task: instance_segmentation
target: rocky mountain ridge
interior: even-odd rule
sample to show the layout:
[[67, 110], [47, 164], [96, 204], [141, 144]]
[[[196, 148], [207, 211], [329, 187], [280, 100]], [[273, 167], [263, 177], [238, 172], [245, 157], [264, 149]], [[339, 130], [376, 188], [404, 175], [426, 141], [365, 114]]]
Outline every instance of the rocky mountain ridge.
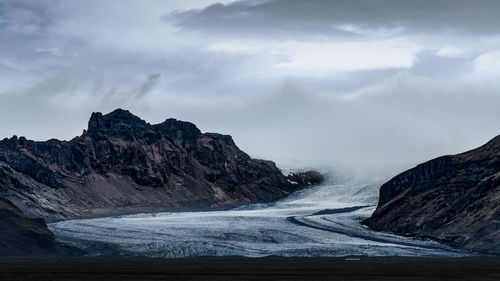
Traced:
[[172, 210], [215, 209], [227, 208], [243, 204], [272, 201], [308, 185], [317, 184], [323, 180], [322, 175], [304, 176], [308, 179], [295, 182], [286, 178], [273, 162], [253, 159], [237, 147], [231, 136], [212, 133], [203, 133], [192, 123], [170, 119], [159, 124], [151, 125], [128, 111], [118, 109], [108, 114], [93, 113], [83, 134], [69, 141], [50, 140], [41, 142], [14, 137], [0, 141], [0, 196], [7, 198], [25, 212], [51, 220], [55, 220], [141, 212], [151, 212]]
[[371, 217], [362, 222], [374, 230], [390, 232], [398, 234], [432, 238], [472, 250], [493, 254], [500, 254], [500, 135], [480, 147], [457, 155], [443, 156], [419, 165], [414, 168], [400, 174], [381, 186], [378, 207]]

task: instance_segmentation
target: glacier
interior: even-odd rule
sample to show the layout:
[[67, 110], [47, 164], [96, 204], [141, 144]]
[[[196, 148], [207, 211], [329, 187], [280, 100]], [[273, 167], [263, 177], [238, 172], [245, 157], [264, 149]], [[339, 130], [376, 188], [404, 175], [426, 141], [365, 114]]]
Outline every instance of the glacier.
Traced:
[[296, 192], [278, 201], [265, 204], [254, 204], [224, 211], [147, 213], [132, 215], [64, 221], [48, 224], [59, 242], [78, 248], [86, 252], [88, 256], [139, 256], [169, 258], [176, 258], [202, 256], [244, 256], [248, 257], [285, 256], [315, 257], [324, 256], [420, 256], [431, 257], [472, 255], [472, 253], [457, 249], [434, 241], [417, 238], [410, 238], [372, 231], [361, 225], [360, 221], [369, 216], [375, 209], [378, 197], [379, 184], [325, 184]]

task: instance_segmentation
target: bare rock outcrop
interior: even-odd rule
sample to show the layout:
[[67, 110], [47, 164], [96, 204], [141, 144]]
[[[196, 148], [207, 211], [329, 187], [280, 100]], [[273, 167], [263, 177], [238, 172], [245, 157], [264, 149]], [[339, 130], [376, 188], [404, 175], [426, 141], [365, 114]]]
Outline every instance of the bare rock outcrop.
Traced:
[[0, 195], [9, 199], [25, 212], [51, 220], [55, 220], [129, 213], [175, 210], [198, 210], [227, 208], [244, 204], [271, 201], [309, 185], [308, 181], [292, 184], [271, 161], [253, 159], [237, 147], [231, 136], [212, 133], [203, 133], [192, 123], [169, 119], [159, 124], [152, 125], [125, 110], [118, 109], [108, 114], [93, 113], [83, 134], [69, 141], [50, 140], [41, 142], [14, 137], [0, 141]]
[[500, 254], [500, 135], [486, 144], [476, 149], [461, 154], [439, 157], [400, 174], [381, 186], [379, 204], [374, 214], [363, 222], [374, 230], [385, 231], [399, 234], [432, 238], [472, 250], [494, 254]]

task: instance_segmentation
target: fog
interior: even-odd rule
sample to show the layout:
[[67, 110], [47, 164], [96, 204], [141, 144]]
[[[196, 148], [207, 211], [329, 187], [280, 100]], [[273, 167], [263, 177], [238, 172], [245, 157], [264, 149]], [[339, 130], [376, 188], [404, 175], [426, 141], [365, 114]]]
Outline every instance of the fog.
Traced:
[[37, 140], [53, 138], [70, 139], [81, 133], [93, 111], [109, 112], [118, 107], [127, 109], [153, 124], [171, 117], [193, 122], [202, 130], [232, 135], [239, 146], [252, 156], [276, 161], [282, 167], [327, 167], [356, 176], [385, 178], [419, 163], [444, 154], [456, 153], [479, 146], [500, 133], [500, 81], [500, 30], [498, 1], [328, 1], [267, 0], [251, 1], [92, 1], [6, 1], [0, 4], [0, 137], [21, 136]]

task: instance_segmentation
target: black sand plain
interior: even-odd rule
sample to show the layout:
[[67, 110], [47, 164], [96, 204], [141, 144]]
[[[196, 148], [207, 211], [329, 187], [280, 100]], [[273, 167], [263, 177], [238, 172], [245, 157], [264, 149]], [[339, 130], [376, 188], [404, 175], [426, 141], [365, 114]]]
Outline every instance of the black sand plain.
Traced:
[[255, 258], [231, 257], [219, 257], [170, 259], [91, 257], [67, 258], [59, 257], [40, 257], [36, 258], [0, 258], [0, 280], [162, 280], [395, 280], [492, 280], [500, 280], [500, 257], [435, 258], [371, 257], [336, 258], [287, 258], [277, 257]]

